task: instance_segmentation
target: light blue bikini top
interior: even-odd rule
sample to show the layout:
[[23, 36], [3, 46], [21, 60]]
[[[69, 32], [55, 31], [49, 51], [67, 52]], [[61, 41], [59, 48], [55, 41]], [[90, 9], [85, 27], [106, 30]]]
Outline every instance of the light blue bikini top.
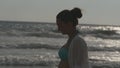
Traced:
[[62, 47], [59, 51], [58, 53], [61, 60], [62, 59], [63, 60], [67, 60], [68, 58], [68, 49], [64, 47]]

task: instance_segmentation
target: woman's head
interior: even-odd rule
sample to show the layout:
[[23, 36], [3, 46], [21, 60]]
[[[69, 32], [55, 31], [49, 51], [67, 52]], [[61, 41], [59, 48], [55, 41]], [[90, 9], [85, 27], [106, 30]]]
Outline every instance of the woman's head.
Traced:
[[75, 8], [71, 10], [64, 10], [59, 13], [56, 17], [56, 19], [58, 19], [64, 22], [65, 23], [69, 23], [70, 22], [74, 24], [72, 25], [76, 26], [78, 23], [78, 18], [81, 18], [82, 16], [81, 10], [79, 8]]
[[57, 26], [58, 24], [58, 29], [63, 32], [67, 32], [68, 33], [69, 32], [76, 27], [77, 24], [78, 26], [78, 18], [81, 18], [82, 16], [81, 10], [79, 8], [75, 8], [71, 10], [64, 10], [57, 14], [59, 15], [56, 16]]

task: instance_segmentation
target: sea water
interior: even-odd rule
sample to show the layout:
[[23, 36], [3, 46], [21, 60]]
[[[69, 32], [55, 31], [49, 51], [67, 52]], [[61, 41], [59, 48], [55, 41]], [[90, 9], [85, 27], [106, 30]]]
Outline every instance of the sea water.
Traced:
[[[1, 21], [0, 24], [0, 68], [57, 68], [60, 59], [58, 55], [58, 51], [60, 47], [65, 44], [66, 40], [67, 40], [67, 36], [63, 35], [59, 32], [57, 31], [57, 27], [55, 23], [47, 23], [21, 22], [17, 22]], [[120, 26], [106, 25], [97, 25], [83, 24], [79, 24], [77, 27], [77, 28], [80, 32], [80, 34], [85, 40], [88, 45], [89, 62], [91, 67], [96, 68], [120, 68]]]

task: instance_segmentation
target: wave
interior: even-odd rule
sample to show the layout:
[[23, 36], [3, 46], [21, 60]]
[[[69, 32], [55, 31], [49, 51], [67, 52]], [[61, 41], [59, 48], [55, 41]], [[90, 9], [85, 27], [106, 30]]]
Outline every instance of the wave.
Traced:
[[113, 35], [117, 34], [115, 30], [95, 30], [94, 33], [97, 34], [102, 33], [100, 34], [109, 35]]
[[30, 43], [32, 44], [23, 44], [11, 45], [13, 44], [9, 45], [11, 44], [7, 45], [1, 45], [0, 48], [3, 48], [1, 49], [6, 48], [10, 48], [23, 49], [28, 49], [26, 48], [33, 49], [41, 49], [39, 48], [51, 49], [51, 50], [54, 49], [58, 49], [62, 46], [54, 45], [55, 46], [46, 44], [39, 44], [41, 43], [37, 44], [38, 43], [34, 44]]
[[61, 35], [61, 34], [49, 32], [47, 33], [41, 32], [43, 33], [35, 32], [37, 33], [33, 32], [35, 33], [27, 33], [22, 36], [30, 36], [41, 37], [54, 38], [65, 38], [65, 36]]
[[[41, 49], [41, 48], [53, 50], [57, 50], [61, 48], [61, 46], [59, 45], [54, 45], [46, 44], [42, 44], [38, 43], [40, 44], [34, 43], [30, 43], [32, 44], [23, 44], [11, 45], [13, 44], [6, 45], [2, 45], [1, 44], [0, 49], [4, 49], [8, 48], [7, 49], [9, 48], [12, 49], [10, 48], [14, 49], [12, 48], [19, 49]], [[116, 51], [120, 52], [120, 47], [98, 47], [88, 46], [88, 51]]]
[[87, 49], [90, 51], [116, 51], [120, 52], [120, 48], [118, 47], [92, 47], [92, 46]]
[[[12, 30], [12, 31], [4, 31], [4, 32], [0, 31], [0, 34], [1, 36], [16, 36], [17, 37], [23, 36], [23, 37], [26, 36], [26, 37], [66, 38], [67, 36], [61, 34], [61, 33], [55, 33], [55, 32], [20, 32], [20, 31], [15, 31], [15, 30]], [[111, 31], [108, 31], [104, 33], [104, 31], [96, 32], [96, 31], [94, 31], [92, 32], [90, 31], [88, 33], [85, 33], [81, 31], [80, 34], [81, 36], [86, 36], [89, 35], [97, 38], [102, 38], [102, 39], [120, 39], [120, 34], [114, 33], [114, 30], [113, 33]], [[110, 34], [109, 32], [111, 32]], [[101, 32], [101, 33], [100, 33]], [[113, 33], [114, 33], [114, 34]]]
[[[60, 60], [59, 60], [57, 56], [52, 56], [48, 55], [44, 56], [39, 55], [33, 56], [14, 56], [10, 55], [8, 56], [0, 56], [0, 65], [3, 66], [56, 66], [57, 68], [57, 64], [58, 65]], [[89, 61], [91, 68], [119, 68], [120, 66], [120, 62], [113, 62], [102, 60], [93, 59], [89, 59]]]
[[102, 33], [98, 34], [94, 34], [90, 35], [93, 36], [97, 38], [108, 39], [120, 39], [120, 35], [110, 35], [112, 36], [101, 34]]
[[91, 68], [119, 68], [120, 66], [120, 62], [113, 62], [105, 61], [95, 60], [91, 60], [90, 63]]
[[0, 56], [0, 65], [8, 65], [19, 66], [17, 65], [22, 66], [35, 66], [33, 65], [37, 66], [36, 65], [40, 66], [44, 66], [57, 65], [59, 61], [58, 59], [54, 59], [57, 57], [48, 55], [44, 56], [39, 55], [33, 56], [14, 56], [10, 55], [8, 56]]
[[[25, 22], [21, 23], [22, 22], [15, 23], [17, 22], [6, 23], [2, 22], [4, 23], [0, 23], [0, 35], [11, 36], [27, 36], [31, 37], [29, 36], [42, 37], [47, 37], [60, 38], [65, 36], [60, 35], [60, 33], [57, 29], [57, 27], [55, 23], [54, 24], [52, 23], [23, 23]], [[94, 25], [94, 26], [89, 24], [87, 25], [83, 24], [85, 25], [79, 24], [81, 25], [78, 25], [77, 29], [80, 31], [81, 35], [86, 35], [90, 34], [96, 37], [104, 38], [105, 39], [110, 37], [110, 39], [120, 39], [120, 37], [117, 37], [120, 35], [119, 30], [120, 32], [120, 27], [118, 26], [110, 26]], [[116, 35], [118, 36], [113, 36]]]
[[118, 34], [117, 31], [113, 30], [102, 30], [98, 29], [97, 31], [96, 29], [94, 30], [89, 29], [87, 30], [82, 29], [84, 30], [80, 29], [81, 31], [81, 33], [90, 34], [98, 34], [111, 35]]
[[11, 30], [7, 30], [5, 31], [0, 31], [0, 35], [3, 36], [16, 36], [17, 37], [21, 36], [25, 37], [23, 36], [32, 37], [41, 37], [54, 38], [65, 38], [65, 36], [60, 33], [56, 33], [51, 31], [32, 31], [34, 32], [25, 31]]

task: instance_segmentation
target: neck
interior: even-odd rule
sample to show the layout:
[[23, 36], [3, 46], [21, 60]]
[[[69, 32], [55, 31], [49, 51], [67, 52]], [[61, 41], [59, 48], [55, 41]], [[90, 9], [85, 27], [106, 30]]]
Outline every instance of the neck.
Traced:
[[68, 33], [69, 39], [73, 38], [77, 33], [78, 35], [78, 31], [76, 30], [72, 31], [69, 35]]
[[79, 31], [76, 30], [72, 31], [69, 35], [68, 33], [69, 39], [67, 41], [66, 46], [69, 47], [69, 44], [70, 46], [72, 39], [79, 33], [77, 32]]
[[70, 44], [72, 40], [78, 33], [78, 32], [79, 31], [76, 30], [72, 31], [69, 35], [68, 33], [69, 38], [67, 42], [68, 46]]

